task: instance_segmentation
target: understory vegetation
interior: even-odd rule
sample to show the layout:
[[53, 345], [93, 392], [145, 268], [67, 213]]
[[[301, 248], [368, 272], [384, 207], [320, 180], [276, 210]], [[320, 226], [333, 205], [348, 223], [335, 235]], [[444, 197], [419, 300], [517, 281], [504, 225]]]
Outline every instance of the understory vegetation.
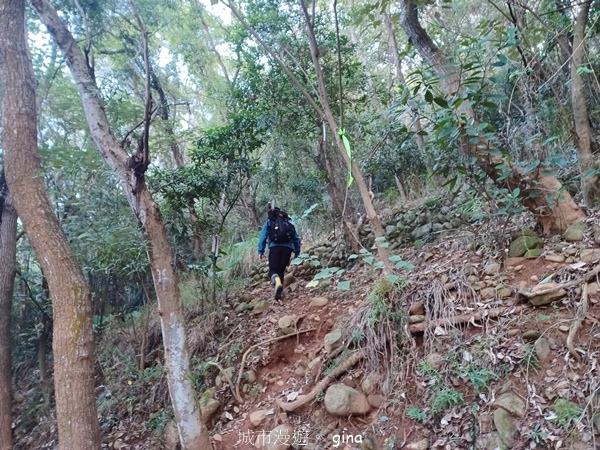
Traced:
[[[256, 420], [250, 413], [267, 410], [258, 423], [271, 428], [286, 425], [279, 414], [283, 410], [315, 436], [317, 448], [332, 448], [333, 437], [345, 432], [371, 439], [375, 448], [522, 448], [589, 449], [599, 445], [600, 409], [597, 359], [600, 179], [600, 3], [593, 1], [362, 0], [358, 1], [214, 0], [45, 1], [0, 1], [0, 86], [2, 129], [0, 157], [0, 405], [0, 449], [70, 448], [71, 421], [89, 430], [89, 448], [191, 448], [210, 442], [217, 449], [234, 448], [236, 433]], [[291, 259], [283, 302], [275, 303], [257, 247], [269, 204], [286, 209], [302, 239], [302, 251]], [[337, 383], [362, 391], [364, 409], [335, 424], [327, 392]], [[49, 266], [50, 254], [71, 262], [72, 274]], [[65, 417], [69, 405], [88, 398], [82, 417]], [[10, 34], [15, 17], [25, 20], [23, 37]], [[55, 224], [62, 234], [45, 232], [42, 224]], [[70, 282], [77, 273], [89, 290]]]

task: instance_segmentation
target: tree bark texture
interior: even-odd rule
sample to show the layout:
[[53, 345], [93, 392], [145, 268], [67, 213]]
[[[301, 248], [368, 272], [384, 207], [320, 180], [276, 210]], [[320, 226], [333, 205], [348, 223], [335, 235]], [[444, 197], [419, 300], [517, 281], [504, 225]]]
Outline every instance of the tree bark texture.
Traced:
[[[428, 170], [432, 170], [432, 165], [429, 159], [424, 138], [420, 133], [422, 129], [418, 106], [415, 101], [409, 100], [408, 105], [410, 108], [412, 117], [410, 117], [406, 124], [412, 128], [415, 134], [415, 138], [418, 149]], [[402, 69], [402, 62], [400, 58], [397, 42], [392, 22], [388, 14], [383, 14], [383, 19], [388, 35], [389, 50], [393, 60], [398, 83], [406, 89], [408, 88]]]
[[143, 175], [136, 173], [132, 160], [112, 133], [95, 81], [90, 76], [84, 55], [70, 32], [47, 0], [30, 0], [31, 4], [63, 53], [80, 96], [92, 138], [105, 161], [114, 171], [119, 178], [131, 208], [139, 220], [144, 234], [148, 240], [148, 253], [158, 304], [165, 354], [165, 363], [170, 394], [181, 442], [184, 449], [190, 450], [211, 448], [208, 431], [202, 420], [196, 402], [195, 393], [190, 379], [189, 354], [186, 342], [185, 325], [179, 290], [174, 270], [174, 263], [164, 224], [161, 218], [159, 209], [146, 186]]
[[590, 207], [595, 206], [595, 202], [600, 199], [600, 186], [598, 174], [592, 171], [597, 170], [592, 143], [594, 139], [592, 134], [586, 101], [587, 99], [585, 83], [578, 70], [581, 66], [585, 50], [585, 32], [592, 0], [587, 0], [580, 4], [574, 27], [573, 44], [571, 68], [571, 86], [572, 106], [575, 129], [575, 143], [577, 148], [581, 177], [581, 187], [586, 205]]
[[0, 450], [12, 450], [12, 397], [11, 374], [12, 365], [11, 358], [11, 344], [10, 333], [11, 313], [13, 298], [14, 283], [16, 272], [16, 246], [17, 224], [17, 214], [11, 197], [6, 186], [3, 171], [0, 175]]
[[2, 105], [4, 113], [3, 122], [2, 147], [4, 152], [7, 183], [27, 235], [46, 278], [53, 303], [54, 326], [54, 338], [53, 343], [56, 410], [60, 450], [100, 449], [100, 434], [97, 416], [94, 379], [94, 344], [92, 330], [91, 294], [87, 283], [55, 215], [44, 184], [37, 143], [35, 80], [27, 46], [24, 17], [25, 0], [0, 0], [0, 77], [6, 84]]
[[335, 136], [336, 145], [346, 164], [350, 165], [352, 174], [357, 184], [363, 203], [365, 207], [365, 211], [375, 234], [379, 259], [384, 263], [384, 273], [391, 273], [391, 265], [387, 248], [383, 246], [382, 238], [385, 237], [380, 219], [376, 212], [371, 199], [367, 185], [358, 165], [354, 161], [350, 161], [341, 137], [339, 133], [339, 128], [336, 122], [331, 109], [326, 88], [325, 78], [321, 67], [319, 55], [319, 49], [313, 29], [305, 0], [300, 0], [305, 18], [305, 24], [310, 45], [312, 58], [318, 85], [319, 97], [320, 102], [323, 108], [324, 117]]
[[[461, 149], [467, 155], [476, 158], [481, 169], [498, 185], [512, 189], [519, 188], [524, 199], [523, 203], [536, 217], [544, 234], [562, 233], [571, 224], [585, 219], [585, 215], [572, 198], [569, 193], [564, 190], [559, 180], [553, 176], [545, 176], [540, 172], [532, 173], [530, 177], [523, 177], [513, 167], [510, 177], [500, 181], [501, 174], [495, 167], [499, 164], [507, 164], [498, 156], [491, 155], [489, 150], [494, 149], [492, 144], [481, 139], [479, 144], [471, 144], [465, 130], [462, 126], [459, 130]], [[414, 0], [398, 0], [402, 12], [401, 23], [405, 32], [423, 59], [431, 64], [440, 80], [440, 87], [449, 98], [463, 92], [459, 73], [434, 43], [419, 22], [418, 10]], [[464, 106], [459, 110], [469, 120], [473, 121], [477, 125], [474, 112], [470, 106]]]

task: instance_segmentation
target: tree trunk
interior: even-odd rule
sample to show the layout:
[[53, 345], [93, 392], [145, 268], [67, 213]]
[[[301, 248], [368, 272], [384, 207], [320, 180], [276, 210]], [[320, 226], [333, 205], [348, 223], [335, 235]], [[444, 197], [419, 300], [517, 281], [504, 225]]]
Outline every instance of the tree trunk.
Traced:
[[35, 78], [29, 57], [25, 32], [26, 28], [24, 19], [25, 7], [24, 0], [0, 0], [0, 77], [6, 84], [3, 101], [3, 122], [2, 147], [4, 151], [7, 184], [14, 199], [14, 204], [44, 274], [47, 278], [53, 304], [54, 324], [54, 369], [56, 410], [60, 450], [96, 450], [100, 448], [100, 433], [97, 416], [94, 379], [94, 344], [92, 330], [91, 294], [87, 283], [54, 213], [44, 183], [37, 145]]
[[14, 283], [16, 272], [16, 247], [17, 225], [17, 214], [14, 208], [12, 199], [7, 189], [3, 170], [0, 174], [0, 450], [12, 450], [12, 416], [11, 349], [10, 328]]
[[[397, 42], [392, 23], [392, 21], [387, 13], [383, 15], [383, 20], [385, 24], [388, 35], [389, 49], [393, 60], [398, 83], [406, 89], [409, 89], [402, 71], [402, 62], [400, 58]], [[415, 101], [409, 99], [408, 104], [411, 110], [412, 117], [410, 117], [408, 125], [412, 128], [415, 134], [416, 143], [422, 158], [426, 165], [428, 170], [433, 169], [427, 153], [424, 137], [420, 133], [422, 129], [418, 106]]]
[[[559, 180], [553, 176], [545, 176], [540, 172], [534, 173], [532, 178], [521, 176], [516, 169], [511, 168], [511, 175], [505, 179], [501, 179], [501, 174], [495, 166], [509, 164], [499, 156], [491, 155], [488, 150], [493, 148], [492, 144], [481, 139], [480, 144], [471, 144], [465, 130], [463, 126], [459, 129], [460, 135], [461, 150], [469, 156], [476, 158], [480, 167], [497, 185], [511, 189], [519, 188], [523, 199], [523, 203], [536, 217], [544, 234], [561, 233], [571, 224], [585, 219], [585, 215], [576, 204], [568, 192], [563, 189]], [[449, 98], [463, 92], [459, 74], [452, 66], [441, 51], [436, 46], [419, 22], [417, 6], [413, 0], [398, 0], [402, 10], [401, 24], [405, 32], [421, 56], [432, 65], [440, 81], [440, 86]], [[473, 121], [477, 125], [474, 112], [470, 106], [462, 106], [460, 112], [468, 119]]]
[[592, 143], [594, 139], [591, 130], [586, 102], [585, 84], [578, 70], [581, 66], [585, 48], [585, 32], [592, 0], [587, 0], [580, 4], [574, 27], [572, 59], [571, 68], [571, 83], [572, 105], [575, 129], [575, 143], [577, 148], [581, 177], [581, 186], [585, 204], [589, 207], [594, 207], [596, 202], [600, 199], [600, 187], [598, 175], [595, 171], [596, 167]]
[[80, 95], [92, 138], [106, 162], [114, 171], [119, 178], [124, 192], [133, 211], [140, 222], [143, 232], [149, 243], [147, 248], [158, 304], [165, 354], [165, 364], [169, 389], [181, 442], [185, 450], [211, 449], [208, 431], [202, 420], [195, 399], [195, 393], [190, 379], [189, 356], [186, 340], [185, 325], [179, 289], [175, 275], [173, 257], [159, 209], [146, 186], [143, 174], [145, 167], [140, 171], [134, 157], [129, 157], [111, 131], [110, 126], [99, 95], [99, 90], [90, 75], [84, 55], [71, 34], [54, 9], [46, 0], [31, 0], [32, 5], [63, 53]]
[[391, 268], [388, 249], [383, 245], [384, 235], [380, 219], [376, 212], [369, 194], [368, 188], [359, 167], [354, 161], [350, 161], [341, 137], [339, 133], [340, 130], [336, 122], [331, 109], [328, 96], [326, 89], [325, 77], [320, 64], [319, 51], [318, 45], [310, 17], [305, 0], [300, 0], [301, 5], [305, 16], [305, 24], [310, 45], [314, 68], [317, 79], [320, 102], [323, 108], [324, 115], [327, 122], [335, 137], [336, 145], [346, 164], [351, 167], [351, 172], [357, 184], [363, 203], [365, 207], [365, 211], [375, 234], [376, 238], [375, 242], [378, 250], [378, 255], [384, 266], [384, 273], [391, 273]]

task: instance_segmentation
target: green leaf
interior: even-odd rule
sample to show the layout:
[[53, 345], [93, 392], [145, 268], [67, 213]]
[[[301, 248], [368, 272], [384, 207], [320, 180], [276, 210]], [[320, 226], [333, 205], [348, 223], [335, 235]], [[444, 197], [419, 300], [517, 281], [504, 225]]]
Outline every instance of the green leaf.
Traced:
[[382, 243], [378, 245], [382, 248], [388, 248], [389, 246], [389, 242], [382, 242]]
[[483, 107], [491, 109], [498, 109], [499, 107], [496, 103], [489, 101], [484, 101], [480, 103]]
[[372, 265], [374, 260], [374, 257], [372, 256], [367, 256], [369, 257], [365, 257], [364, 260], [367, 264]]
[[592, 70], [585, 66], [580, 66], [576, 71], [578, 75], [585, 74], [593, 74], [594, 72]]
[[337, 286], [337, 289], [342, 291], [346, 291], [350, 290], [350, 281], [340, 281]]
[[375, 242], [381, 242], [386, 240], [386, 238], [384, 237], [377, 237], [375, 240]]
[[318, 287], [319, 281], [318, 280], [313, 280], [306, 284], [307, 289], [308, 288]]
[[359, 255], [353, 254], [351, 255], [349, 255], [347, 259], [349, 260], [353, 260], [359, 257], [357, 256]]
[[391, 262], [395, 262], [400, 261], [402, 260], [400, 256], [396, 255], [394, 255], [389, 258], [389, 259]]
[[414, 265], [405, 261], [398, 261], [400, 262], [396, 263], [395, 267], [399, 269], [404, 269], [409, 271], [414, 269]]
[[425, 93], [424, 97], [426, 101], [430, 103], [433, 102], [434, 97], [433, 96], [432, 92], [429, 90], [428, 89]]
[[441, 97], [437, 97], [433, 98], [433, 101], [441, 107], [443, 108], [447, 108], [449, 107], [448, 103], [446, 99]]
[[383, 269], [384, 267], [384, 263], [382, 261], [378, 261], [374, 266], [375, 269]]
[[392, 274], [386, 274], [386, 278], [391, 282], [394, 283], [399, 280], [400, 277], [398, 275]]

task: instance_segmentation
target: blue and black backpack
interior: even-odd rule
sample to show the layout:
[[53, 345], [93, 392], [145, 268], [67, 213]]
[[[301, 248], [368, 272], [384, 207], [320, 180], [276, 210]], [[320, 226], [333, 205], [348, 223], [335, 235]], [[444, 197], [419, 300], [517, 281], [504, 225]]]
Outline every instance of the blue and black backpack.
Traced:
[[296, 232], [294, 225], [291, 222], [287, 213], [276, 206], [275, 208], [269, 210], [268, 215], [268, 236], [269, 242], [280, 244], [289, 243], [293, 242]]

